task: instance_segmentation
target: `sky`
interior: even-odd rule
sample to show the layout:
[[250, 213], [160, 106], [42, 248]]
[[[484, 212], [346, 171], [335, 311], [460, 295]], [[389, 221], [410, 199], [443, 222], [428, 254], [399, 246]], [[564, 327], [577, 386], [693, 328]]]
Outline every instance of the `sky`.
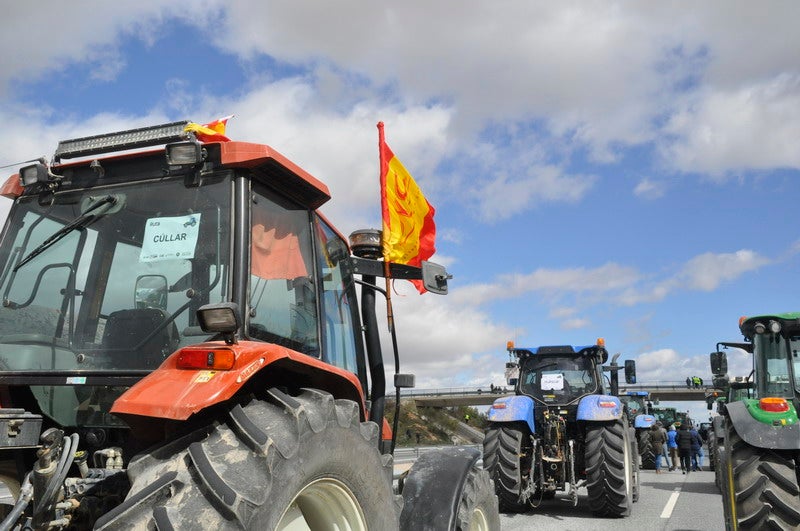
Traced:
[[[376, 123], [385, 122], [386, 140], [436, 209], [437, 251], [431, 260], [446, 265], [452, 277], [448, 296], [418, 295], [407, 282], [395, 282], [394, 302], [402, 371], [416, 374], [418, 388], [502, 385], [508, 339], [520, 346], [564, 344], [588, 345], [603, 337], [610, 352], [635, 360], [640, 383], [679, 381], [696, 374], [710, 380], [708, 357], [718, 341], [740, 341], [739, 316], [800, 310], [797, 270], [800, 235], [796, 218], [800, 161], [800, 3], [789, 1], [748, 2], [741, 0], [682, 2], [404, 0], [360, 2], [135, 0], [60, 2], [9, 2], [0, 21], [0, 121], [4, 135], [0, 163], [9, 177], [24, 161], [52, 154], [59, 140], [185, 119], [203, 123], [233, 113], [226, 132], [231, 139], [269, 144], [328, 185], [333, 197], [321, 210], [344, 233], [381, 225]], [[729, 351], [730, 374], [749, 374], [751, 361], [743, 352]]]

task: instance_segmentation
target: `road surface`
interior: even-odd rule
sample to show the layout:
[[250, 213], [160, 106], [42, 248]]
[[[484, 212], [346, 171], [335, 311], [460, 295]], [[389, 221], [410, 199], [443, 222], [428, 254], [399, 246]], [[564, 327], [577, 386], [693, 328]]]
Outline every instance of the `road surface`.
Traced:
[[538, 531], [561, 530], [666, 531], [725, 531], [721, 496], [714, 483], [714, 473], [709, 471], [698, 472], [682, 475], [680, 471], [666, 472], [658, 475], [653, 471], [643, 469], [640, 473], [641, 494], [638, 502], [634, 504], [631, 516], [619, 519], [596, 519], [588, 509], [588, 501], [585, 489], [580, 489], [577, 508], [565, 497], [543, 502], [538, 508], [525, 514], [501, 515], [501, 531], [520, 531], [534, 529]]
[[[523, 514], [501, 514], [501, 531], [527, 531], [533, 529], [540, 531], [685, 531], [725, 531], [721, 496], [714, 482], [714, 473], [707, 468], [703, 471], [683, 475], [679, 470], [657, 474], [651, 470], [640, 470], [640, 485], [641, 491], [639, 501], [633, 505], [632, 515], [625, 518], [614, 519], [596, 518], [588, 508], [588, 501], [585, 488], [579, 489], [578, 503], [575, 507], [566, 496], [558, 495], [554, 500], [544, 501], [537, 508]], [[407, 469], [418, 455], [428, 448], [398, 448], [395, 455], [395, 472]]]

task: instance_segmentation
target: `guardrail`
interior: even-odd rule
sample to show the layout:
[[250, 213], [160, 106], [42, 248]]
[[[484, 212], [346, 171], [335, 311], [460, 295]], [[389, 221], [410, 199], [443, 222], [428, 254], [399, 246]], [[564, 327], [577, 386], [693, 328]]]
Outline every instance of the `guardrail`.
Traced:
[[[432, 388], [420, 389], [414, 388], [401, 390], [401, 397], [442, 396], [454, 395], [513, 394], [514, 390], [512, 386], [503, 386], [491, 388], [491, 384], [489, 387], [462, 387]], [[690, 389], [711, 389], [711, 387], [704, 385], [699, 388], [693, 387], [688, 387], [684, 381], [658, 381], [645, 384], [636, 384], [632, 385], [624, 384], [620, 384], [620, 392], [635, 391], [648, 391], [652, 392], [670, 390], [678, 391]], [[394, 389], [389, 395], [394, 394]]]

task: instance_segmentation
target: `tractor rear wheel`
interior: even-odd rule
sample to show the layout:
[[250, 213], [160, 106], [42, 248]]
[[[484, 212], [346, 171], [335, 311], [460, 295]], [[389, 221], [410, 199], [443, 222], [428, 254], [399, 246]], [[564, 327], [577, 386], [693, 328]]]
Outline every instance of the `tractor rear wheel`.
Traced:
[[530, 481], [533, 481], [532, 460], [532, 447], [530, 433], [527, 427], [522, 424], [494, 424], [487, 429], [483, 444], [483, 465], [494, 482], [499, 504], [499, 511], [504, 512], [524, 512], [531, 508], [528, 500], [521, 499], [523, 491], [527, 490]]
[[738, 434], [735, 427], [727, 422], [725, 448], [728, 454], [724, 460], [723, 483], [722, 487], [726, 521], [731, 528], [744, 529], [797, 529], [800, 524], [800, 487], [798, 483], [797, 464], [791, 452], [766, 449], [752, 446], [745, 442]]
[[392, 490], [392, 460], [378, 451], [378, 426], [370, 422], [359, 422], [359, 405], [347, 400], [336, 400], [325, 392], [306, 389], [298, 396], [291, 396], [272, 388], [266, 401], [255, 399], [244, 405], [234, 405], [220, 422], [135, 458], [127, 470], [133, 484], [125, 502], [101, 518], [94, 528], [189, 529], [259, 529], [270, 530], [293, 529], [398, 529], [397, 499]]
[[627, 429], [622, 421], [613, 421], [609, 422], [592, 422], [587, 425], [585, 449], [585, 458], [590, 509], [598, 516], [626, 516], [630, 514], [633, 495], [633, 478], [631, 448]]

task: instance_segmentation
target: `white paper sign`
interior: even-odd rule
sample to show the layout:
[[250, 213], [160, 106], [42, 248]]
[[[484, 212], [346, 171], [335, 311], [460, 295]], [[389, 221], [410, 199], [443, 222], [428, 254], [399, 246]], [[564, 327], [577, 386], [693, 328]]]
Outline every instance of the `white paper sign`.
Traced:
[[554, 374], [542, 374], [541, 381], [541, 390], [562, 390], [564, 387], [564, 381], [563, 374], [559, 373]]
[[165, 260], [186, 259], [193, 258], [198, 237], [201, 214], [197, 213], [185, 216], [152, 218], [147, 220], [140, 258], [140, 262], [152, 262]]

